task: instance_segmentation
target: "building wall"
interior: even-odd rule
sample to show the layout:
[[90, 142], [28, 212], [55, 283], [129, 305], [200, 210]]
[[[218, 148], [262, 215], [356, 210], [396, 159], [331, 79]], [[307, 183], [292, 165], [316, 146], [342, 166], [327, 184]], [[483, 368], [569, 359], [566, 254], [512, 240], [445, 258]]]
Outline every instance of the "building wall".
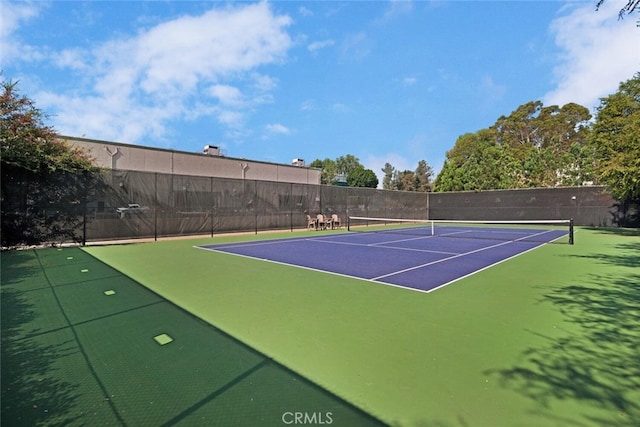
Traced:
[[116, 170], [127, 170], [197, 176], [228, 178], [306, 184], [321, 184], [321, 170], [312, 168], [226, 157], [155, 148], [75, 137], [61, 136], [62, 139], [73, 145], [86, 149], [95, 160], [99, 167]]

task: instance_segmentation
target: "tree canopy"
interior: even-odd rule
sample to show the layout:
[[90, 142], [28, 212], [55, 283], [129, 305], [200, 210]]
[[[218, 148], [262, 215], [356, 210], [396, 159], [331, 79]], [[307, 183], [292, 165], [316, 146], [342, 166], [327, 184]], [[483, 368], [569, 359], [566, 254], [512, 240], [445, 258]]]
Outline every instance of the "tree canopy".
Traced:
[[594, 121], [586, 108], [572, 102], [563, 106], [545, 106], [539, 101], [529, 102], [520, 106], [508, 116], [501, 116], [491, 128], [460, 136], [452, 149], [447, 152], [445, 163], [435, 182], [435, 191], [481, 190], [532, 187], [573, 186], [588, 183], [600, 183], [608, 186], [613, 195], [620, 200], [637, 202], [640, 198], [640, 71], [634, 77], [620, 84], [617, 92], [602, 99]]
[[337, 173], [337, 166], [335, 160], [327, 158], [323, 160], [317, 159], [311, 162], [308, 166], [322, 170], [321, 175], [321, 184], [329, 185], [334, 183]]
[[[453, 147], [447, 152], [443, 167], [433, 183], [433, 170], [425, 160], [420, 160], [415, 170], [399, 170], [387, 161], [381, 170], [383, 174], [382, 187], [387, 190], [420, 191], [468, 191], [538, 187], [575, 186], [590, 184], [603, 184], [608, 186], [614, 196], [623, 201], [640, 201], [640, 71], [631, 79], [620, 84], [618, 91], [602, 100], [594, 119], [587, 108], [575, 103], [545, 106], [541, 101], [531, 101], [519, 106], [508, 115], [503, 115], [490, 127], [459, 136]], [[311, 165], [323, 168], [323, 183], [334, 183], [339, 173], [343, 173], [350, 186], [377, 186], [373, 172], [369, 173], [354, 155], [347, 155], [334, 160], [317, 160]]]
[[621, 200], [640, 201], [640, 71], [633, 78], [620, 84], [617, 92], [602, 99], [597, 111], [597, 116], [591, 134], [591, 141], [595, 151], [597, 175], [602, 182], [608, 186], [614, 195]]
[[588, 146], [589, 122], [591, 115], [586, 108], [572, 102], [562, 107], [554, 105], [545, 107], [541, 101], [531, 101], [520, 106], [509, 115], [499, 117], [494, 125], [487, 129], [483, 129], [475, 133], [468, 133], [458, 138], [453, 149], [447, 152], [445, 163], [435, 182], [436, 191], [478, 190], [569, 185], [578, 185], [585, 181], [592, 179], [592, 171], [589, 167], [592, 153]]
[[366, 169], [361, 166], [355, 168], [350, 171], [347, 177], [347, 185], [351, 187], [361, 187], [376, 188], [378, 184], [378, 179], [374, 172], [370, 169]]
[[310, 163], [310, 167], [322, 169], [321, 179], [321, 183], [327, 185], [346, 185], [354, 187], [365, 187], [376, 188], [378, 184], [378, 179], [374, 172], [370, 169], [366, 169], [354, 155], [348, 154], [339, 157], [333, 160], [327, 158], [323, 160], [317, 159]]
[[395, 172], [395, 168], [391, 164], [387, 162], [381, 170], [384, 174], [382, 186], [383, 189], [387, 190], [391, 190]]
[[427, 192], [432, 190], [432, 184], [433, 170], [426, 160], [420, 160], [415, 170], [409, 170], [399, 171], [389, 163], [385, 163], [384, 168], [380, 170], [384, 173], [383, 184], [383, 189], [392, 190], [410, 191]]
[[30, 99], [19, 94], [16, 83], [3, 81], [0, 102], [1, 185], [2, 245], [37, 244], [55, 239], [75, 239], [75, 229], [81, 218], [82, 201], [86, 199], [94, 169], [91, 158], [82, 150], [70, 146], [59, 138], [53, 128], [44, 123], [45, 116]]

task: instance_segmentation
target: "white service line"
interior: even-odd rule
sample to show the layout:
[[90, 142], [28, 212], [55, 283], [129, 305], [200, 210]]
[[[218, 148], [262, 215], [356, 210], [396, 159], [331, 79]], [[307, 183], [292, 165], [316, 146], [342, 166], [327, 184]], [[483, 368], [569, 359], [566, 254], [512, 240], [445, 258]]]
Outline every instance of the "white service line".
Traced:
[[[403, 273], [439, 263], [464, 256], [480, 252], [486, 250], [516, 242], [525, 239], [525, 237], [511, 241], [508, 241], [474, 250], [438, 260], [416, 266], [394, 272], [372, 278], [371, 280], [377, 280], [388, 277]], [[526, 236], [526, 238], [534, 237], [549, 232], [549, 230], [542, 232], [534, 234], [535, 235]]]
[[[486, 266], [480, 269], [472, 271], [472, 272], [454, 279], [448, 282], [442, 284], [424, 292], [429, 293], [442, 288], [463, 279], [471, 276], [497, 265], [534, 250], [546, 244], [546, 242], [541, 242], [541, 243], [529, 249], [506, 258], [500, 260], [492, 264]], [[559, 239], [564, 236], [562, 236], [552, 240], [553, 241]], [[379, 283], [384, 283], [383, 281]]]
[[[430, 293], [470, 276], [506, 261], [536, 249], [545, 244], [545, 242], [541, 242], [537, 245], [531, 248], [513, 255], [465, 275], [454, 279], [448, 282], [427, 290], [404, 285], [400, 285], [378, 280], [381, 278], [388, 277], [405, 272], [459, 257], [517, 241], [530, 237], [545, 234], [553, 230], [546, 230], [546, 231], [511, 241], [503, 242], [499, 244], [460, 254], [437, 261], [425, 264], [415, 267], [373, 278], [368, 279], [363, 277], [323, 270], [305, 266], [251, 256], [222, 251], [218, 251], [218, 249], [208, 248], [201, 246], [194, 246], [195, 248], [213, 251], [232, 256], [238, 256], [246, 258], [269, 262], [281, 265], [305, 269], [311, 271], [319, 272], [352, 279], [399, 288], [406, 290], [422, 293]], [[368, 246], [370, 245], [355, 244], [343, 242], [328, 242], [323, 239], [330, 237], [330, 235], [316, 238], [300, 239], [305, 240], [319, 241], [325, 243], [344, 244], [348, 244], [360, 246]], [[291, 241], [297, 239], [283, 239], [279, 241], [257, 242], [255, 244], [266, 244], [278, 242]], [[238, 246], [232, 244], [228, 246]]]
[[[386, 246], [387, 244], [400, 242], [403, 240], [399, 240], [390, 242], [384, 242], [368, 244], [357, 243], [343, 242], [339, 242], [317, 239], [307, 239], [311, 241], [330, 244], [341, 245], [357, 246], [364, 247], [379, 247], [385, 249], [397, 250], [418, 252], [425, 253], [434, 253], [448, 255], [456, 255], [459, 253], [453, 252], [447, 252], [441, 251], [420, 249], [414, 248], [406, 248], [391, 246]], [[407, 239], [410, 240], [416, 240], [414, 239]]]

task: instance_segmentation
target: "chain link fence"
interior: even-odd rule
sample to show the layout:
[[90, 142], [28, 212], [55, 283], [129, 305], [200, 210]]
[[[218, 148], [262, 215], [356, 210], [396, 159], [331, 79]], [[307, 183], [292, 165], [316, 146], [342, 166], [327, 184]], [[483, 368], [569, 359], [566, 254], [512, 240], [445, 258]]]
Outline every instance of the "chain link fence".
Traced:
[[386, 216], [428, 219], [428, 195], [424, 193], [395, 192], [372, 189], [248, 180], [203, 177], [116, 170], [104, 173], [101, 177], [104, 184], [87, 205], [86, 224], [83, 240], [87, 241], [196, 235], [236, 232], [256, 232], [268, 230], [292, 230], [307, 227], [307, 215], [313, 217], [321, 213], [328, 216], [336, 213], [344, 223], [349, 215]]
[[[22, 210], [32, 212], [73, 212], [77, 219], [61, 236], [74, 235], [79, 242], [199, 235], [214, 235], [222, 233], [304, 229], [308, 225], [307, 216], [337, 214], [345, 225], [348, 216], [413, 219], [476, 220], [542, 220], [574, 218], [576, 225], [606, 226], [632, 225], [638, 211], [636, 206], [618, 204], [603, 187], [582, 187], [484, 191], [478, 192], [428, 193], [393, 191], [374, 189], [193, 176], [120, 170], [112, 170], [99, 173], [96, 184], [76, 199], [82, 203], [57, 205], [53, 202], [34, 210], [27, 194], [11, 207], [11, 215], [18, 216]], [[24, 188], [12, 188], [11, 183], [3, 182], [3, 198], [12, 191], [22, 193]]]
[[537, 220], [574, 219], [576, 225], [600, 226], [629, 225], [621, 221], [623, 216], [630, 220], [631, 210], [621, 216], [622, 208], [603, 187], [586, 187], [541, 188], [468, 192], [434, 193], [430, 195], [430, 206], [429, 213], [430, 219], [459, 220]]

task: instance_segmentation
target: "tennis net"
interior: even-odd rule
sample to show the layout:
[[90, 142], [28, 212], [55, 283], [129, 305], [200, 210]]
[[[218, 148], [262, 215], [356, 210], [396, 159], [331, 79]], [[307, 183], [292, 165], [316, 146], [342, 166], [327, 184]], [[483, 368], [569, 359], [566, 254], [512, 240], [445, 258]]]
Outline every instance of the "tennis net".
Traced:
[[444, 237], [474, 239], [485, 239], [507, 241], [517, 241], [574, 244], [574, 225], [572, 219], [564, 220], [514, 220], [496, 221], [436, 220], [402, 219], [350, 216], [347, 222], [347, 230], [354, 232], [368, 232], [402, 234], [431, 237]]

